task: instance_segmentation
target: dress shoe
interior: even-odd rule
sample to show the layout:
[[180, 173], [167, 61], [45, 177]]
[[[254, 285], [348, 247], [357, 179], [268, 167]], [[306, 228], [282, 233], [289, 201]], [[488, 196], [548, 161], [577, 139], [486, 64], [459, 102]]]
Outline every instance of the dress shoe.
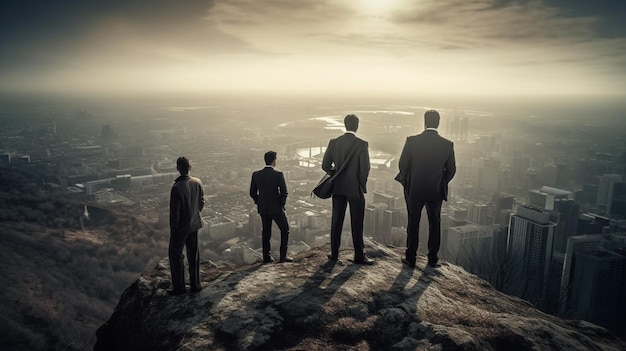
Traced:
[[403, 263], [412, 268], [415, 268], [416, 264], [415, 266], [415, 261], [411, 261], [406, 259], [407, 258], [403, 258], [401, 259], [402, 263]]
[[202, 287], [198, 287], [200, 288], [192, 288], [190, 289], [190, 293], [197, 293], [201, 291], [202, 289]]
[[175, 290], [167, 290], [167, 294], [170, 296], [176, 296], [181, 295], [186, 293], [187, 291], [183, 289], [184, 290], [177, 290], [173, 289]]
[[329, 260], [334, 262], [338, 261], [338, 256], [334, 256], [331, 254], [327, 255], [327, 256]]
[[270, 263], [274, 262], [274, 259], [271, 257], [267, 258], [265, 258], [263, 259], [263, 263]]
[[363, 258], [359, 259], [355, 259], [353, 262], [356, 264], [369, 265], [373, 265], [374, 261], [375, 260], [368, 258], [370, 257], [364, 256]]
[[287, 256], [282, 258], [279, 261], [279, 263], [292, 262], [293, 262], [293, 258]]
[[433, 268], [437, 268], [441, 267], [441, 264], [440, 264], [435, 261], [429, 261], [428, 263], [428, 267], [429, 266]]

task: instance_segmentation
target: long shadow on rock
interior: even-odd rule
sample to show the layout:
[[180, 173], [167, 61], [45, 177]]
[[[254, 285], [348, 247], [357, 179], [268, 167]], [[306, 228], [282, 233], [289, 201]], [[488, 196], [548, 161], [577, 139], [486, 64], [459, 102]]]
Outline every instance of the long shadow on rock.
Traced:
[[[421, 322], [417, 315], [417, 305], [423, 293], [427, 289], [431, 282], [430, 274], [437, 274], [402, 265], [402, 268], [397, 276], [388, 290], [377, 293], [373, 295], [373, 300], [370, 307], [371, 313], [379, 316], [371, 329], [377, 332], [371, 333], [371, 337], [368, 341], [374, 349], [386, 349], [403, 340], [406, 335], [410, 333], [410, 329], [418, 323]], [[415, 275], [419, 270], [419, 276], [413, 285], [409, 286]]]
[[[329, 303], [339, 290], [362, 266], [353, 264], [347, 265], [331, 261], [320, 265], [318, 270], [310, 276], [302, 285], [299, 293], [289, 300], [281, 303], [277, 306], [285, 321], [281, 330], [274, 335], [271, 341], [263, 346], [269, 349], [287, 349], [299, 345], [304, 339], [311, 338], [316, 339], [324, 335], [329, 322], [336, 319], [334, 307], [329, 306]], [[337, 268], [341, 270], [332, 278], [333, 273]]]

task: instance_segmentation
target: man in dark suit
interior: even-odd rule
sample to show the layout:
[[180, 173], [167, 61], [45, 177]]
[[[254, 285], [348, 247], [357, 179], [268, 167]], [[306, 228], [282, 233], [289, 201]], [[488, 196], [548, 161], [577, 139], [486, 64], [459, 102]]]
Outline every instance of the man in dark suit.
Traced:
[[395, 178], [403, 184], [408, 213], [407, 236], [407, 247], [405, 257], [402, 261], [411, 267], [415, 266], [418, 243], [419, 224], [423, 207], [426, 207], [429, 223], [428, 254], [428, 264], [432, 267], [438, 267], [438, 253], [440, 246], [440, 222], [442, 202], [447, 199], [448, 191], [448, 184], [455, 174], [456, 170], [453, 142], [440, 136], [437, 131], [440, 120], [439, 112], [431, 110], [424, 114], [425, 129], [422, 133], [407, 138], [399, 160], [399, 175]]
[[199, 270], [198, 230], [203, 226], [200, 213], [204, 205], [204, 195], [202, 183], [199, 179], [189, 175], [191, 166], [187, 157], [178, 157], [177, 162], [177, 169], [180, 174], [171, 189], [170, 204], [170, 231], [169, 254], [173, 289], [167, 292], [171, 295], [178, 295], [186, 292], [184, 275], [183, 246], [186, 246], [191, 292], [199, 292], [201, 288]]
[[334, 180], [332, 199], [331, 244], [330, 260], [337, 262], [341, 240], [341, 234], [347, 206], [349, 203], [350, 209], [351, 225], [354, 250], [354, 263], [372, 265], [374, 261], [364, 254], [363, 227], [364, 220], [366, 184], [370, 168], [370, 164], [368, 148], [368, 143], [355, 135], [360, 121], [356, 115], [350, 114], [344, 118], [346, 133], [335, 139], [331, 139], [324, 155], [322, 165], [322, 169], [331, 175], [340, 168], [354, 149], [355, 153], [345, 168]]
[[272, 151], [265, 152], [264, 158], [266, 165], [264, 169], [253, 172], [250, 189], [250, 195], [254, 200], [262, 220], [262, 241], [263, 263], [270, 263], [274, 260], [270, 254], [270, 242], [272, 225], [272, 221], [275, 221], [281, 232], [280, 258], [278, 262], [291, 262], [294, 260], [287, 256], [287, 250], [289, 238], [289, 224], [285, 212], [285, 205], [288, 193], [284, 176], [282, 172], [274, 169], [276, 162], [276, 152]]

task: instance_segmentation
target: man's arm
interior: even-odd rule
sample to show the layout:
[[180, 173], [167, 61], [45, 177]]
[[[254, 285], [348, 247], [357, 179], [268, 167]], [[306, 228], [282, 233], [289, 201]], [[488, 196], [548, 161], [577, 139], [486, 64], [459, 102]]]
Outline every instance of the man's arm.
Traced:
[[280, 198], [281, 208], [285, 208], [286, 201], [288, 194], [286, 183], [284, 176], [285, 175], [281, 172], [278, 174], [280, 175], [279, 180], [279, 192]]
[[453, 178], [456, 172], [456, 170], [455, 157], [453, 144], [452, 143], [450, 155], [446, 161], [445, 168], [445, 174], [447, 182], [450, 182]]
[[366, 185], [370, 169], [370, 160], [368, 148], [368, 143], [364, 141], [364, 145], [361, 148], [359, 155], [359, 181], [364, 193], [367, 193]]
[[398, 164], [399, 170], [399, 174], [394, 178], [402, 184], [405, 188], [407, 184], [407, 177], [410, 171], [409, 166], [410, 168], [410, 155], [409, 140], [407, 136]]
[[200, 197], [199, 202], [199, 211], [200, 211], [204, 208], [205, 202], [204, 196], [204, 192], [202, 183], [200, 183], [199, 186]]
[[255, 181], [255, 173], [253, 173], [251, 181], [250, 190], [250, 195], [253, 199], [255, 203], [256, 204], [257, 204], [259, 196], [258, 191], [258, 187]]
[[170, 197], [170, 232], [174, 232], [178, 227], [180, 219], [181, 203], [181, 199], [179, 191], [174, 187], [172, 187]]
[[333, 144], [334, 139], [331, 139], [324, 154], [322, 164], [322, 169], [328, 174], [332, 175], [334, 171], [332, 167], [333, 161], [332, 157], [332, 153], [331, 151], [334, 146], [334, 142]]

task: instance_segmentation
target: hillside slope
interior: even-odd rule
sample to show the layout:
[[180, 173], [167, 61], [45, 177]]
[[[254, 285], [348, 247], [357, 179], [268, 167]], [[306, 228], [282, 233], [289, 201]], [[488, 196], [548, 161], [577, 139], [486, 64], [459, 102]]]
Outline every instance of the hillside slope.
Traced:
[[204, 289], [199, 293], [172, 297], [165, 294], [170, 285], [168, 259], [160, 262], [153, 271], [145, 273], [125, 291], [111, 318], [97, 332], [96, 350], [325, 350], [329, 349], [370, 350], [625, 350], [626, 344], [602, 328], [586, 322], [564, 320], [541, 312], [525, 301], [500, 293], [486, 282], [456, 266], [445, 264], [437, 270], [426, 268], [423, 256], [414, 270], [400, 264], [401, 250], [370, 243], [369, 255], [378, 261], [372, 266], [354, 265], [347, 260], [352, 252], [342, 251], [343, 259], [335, 263], [327, 261], [327, 247], [313, 248], [297, 255], [295, 263], [266, 265], [258, 264], [237, 268], [204, 262], [201, 273]]
[[62, 193], [41, 191], [37, 181], [40, 176], [16, 169], [0, 168], [0, 350], [90, 350], [95, 342], [95, 331], [111, 314], [122, 292], [148, 265], [152, 267], [167, 252], [168, 234], [165, 230], [157, 230], [150, 224], [130, 214], [89, 206], [89, 217], [84, 215], [85, 204]]

